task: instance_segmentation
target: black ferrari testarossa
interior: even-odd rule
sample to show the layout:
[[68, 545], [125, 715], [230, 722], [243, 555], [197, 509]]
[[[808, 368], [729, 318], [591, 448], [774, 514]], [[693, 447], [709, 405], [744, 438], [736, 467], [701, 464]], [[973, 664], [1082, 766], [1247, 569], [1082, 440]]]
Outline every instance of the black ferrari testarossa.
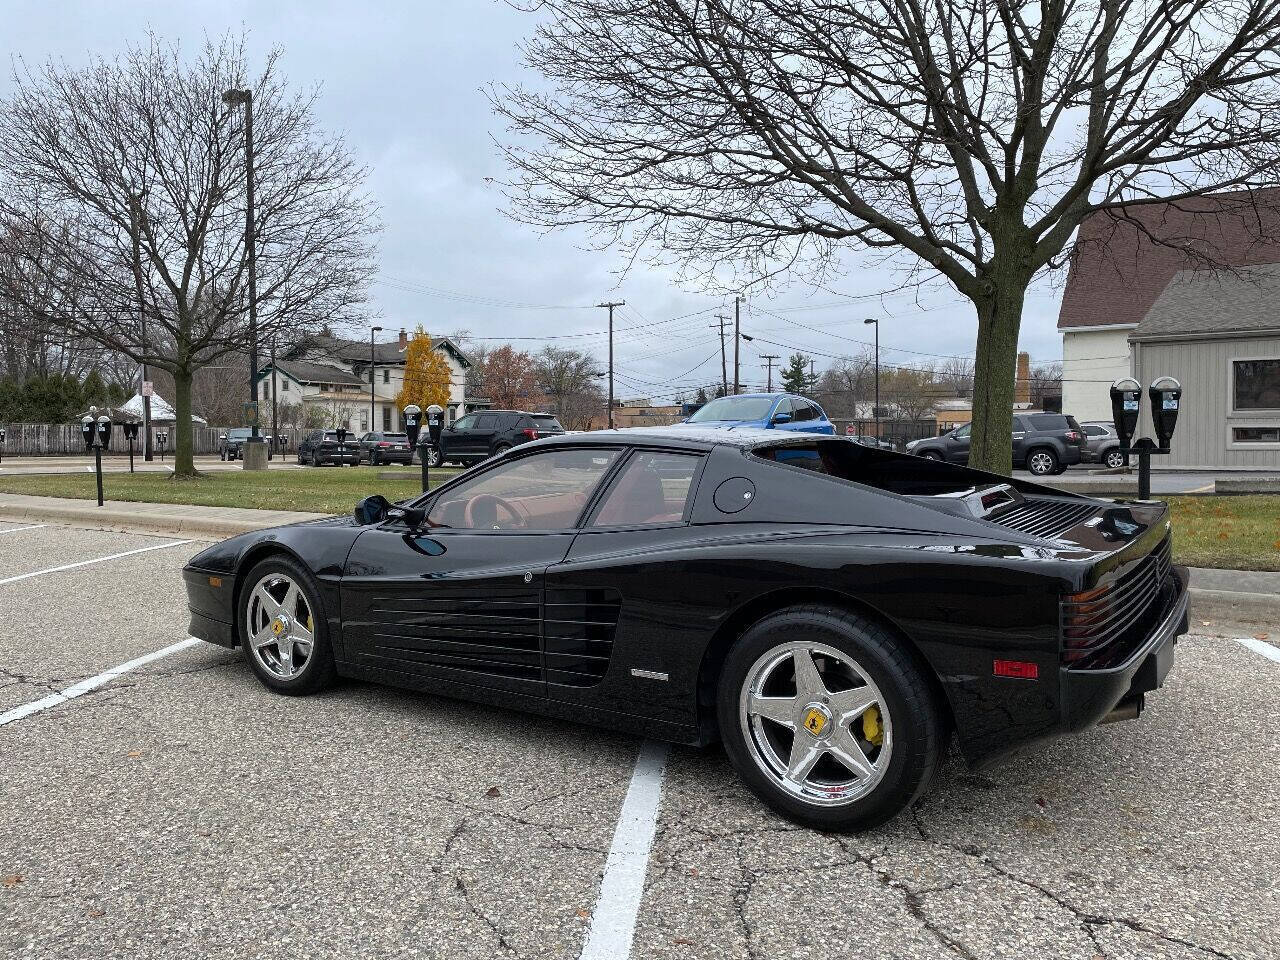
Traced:
[[682, 428], [603, 431], [534, 441], [488, 461], [417, 499], [393, 507], [379, 496], [363, 500], [353, 515], [235, 536], [198, 554], [184, 570], [195, 637], [240, 648], [263, 684], [286, 694], [310, 693], [345, 675], [604, 725], [692, 745], [720, 739], [742, 779], [766, 802], [798, 821], [828, 829], [865, 828], [890, 818], [925, 790], [953, 732], [970, 763], [984, 763], [1025, 745], [1137, 713], [1170, 670], [1176, 637], [1187, 630], [1187, 573], [1170, 562], [1170, 520], [1162, 502], [1107, 502], [828, 437]]

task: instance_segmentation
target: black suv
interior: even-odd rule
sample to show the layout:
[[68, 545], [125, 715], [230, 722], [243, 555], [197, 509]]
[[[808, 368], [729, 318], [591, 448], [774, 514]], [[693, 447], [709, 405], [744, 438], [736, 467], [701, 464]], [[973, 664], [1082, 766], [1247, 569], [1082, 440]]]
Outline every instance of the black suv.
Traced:
[[[242, 428], [231, 428], [222, 436], [226, 439], [220, 438], [219, 450], [221, 461], [243, 459], [243, 444], [252, 436], [252, 428], [246, 427]], [[274, 444], [270, 435], [264, 433], [260, 435], [268, 445], [268, 460], [273, 459]]]
[[348, 434], [343, 444], [339, 444], [337, 433], [333, 430], [316, 431], [307, 434], [297, 448], [297, 463], [319, 466], [325, 463], [358, 465], [360, 461], [360, 446], [354, 434]]
[[[1018, 413], [1013, 418], [1013, 466], [1025, 468], [1037, 476], [1057, 475], [1065, 471], [1067, 466], [1082, 463], [1086, 437], [1077, 421], [1069, 415], [1045, 413]], [[938, 437], [911, 442], [907, 448], [909, 453], [927, 458], [963, 464], [968, 461], [971, 425], [966, 424]]]
[[455, 462], [468, 465], [501, 453], [513, 446], [546, 436], [559, 435], [565, 431], [554, 415], [504, 410], [488, 410], [468, 414], [442, 429], [439, 452], [433, 449], [428, 452], [428, 463], [433, 466], [446, 462]]
[[410, 464], [414, 455], [406, 433], [372, 432], [366, 434], [357, 442], [359, 461], [377, 465], [388, 463]]

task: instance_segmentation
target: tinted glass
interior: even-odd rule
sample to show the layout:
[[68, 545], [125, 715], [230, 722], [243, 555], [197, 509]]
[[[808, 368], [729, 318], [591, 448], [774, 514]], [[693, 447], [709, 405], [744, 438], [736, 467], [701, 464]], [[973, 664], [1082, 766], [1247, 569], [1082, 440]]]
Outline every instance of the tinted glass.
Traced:
[[495, 431], [498, 429], [499, 417], [493, 414], [485, 414], [477, 417], [477, 420], [472, 428], [481, 431]]
[[689, 422], [695, 423], [719, 421], [760, 420], [767, 416], [774, 400], [769, 397], [743, 397], [739, 396], [718, 398], [705, 405], [689, 418]]
[[1030, 415], [1029, 418], [1033, 429], [1044, 431], [1068, 429], [1069, 426], [1067, 417], [1061, 415], [1049, 414]]
[[577, 449], [565, 451], [549, 451], [501, 465], [442, 494], [429, 510], [428, 522], [431, 526], [467, 529], [557, 530], [572, 528], [600, 479], [619, 453], [615, 450]]
[[691, 490], [691, 484], [701, 458], [695, 455], [643, 452], [632, 457], [625, 466], [622, 473], [614, 483], [591, 526], [640, 525], [676, 522], [682, 519]]
[[801, 401], [795, 401], [793, 405], [793, 419], [798, 422], [819, 419], [819, 411], [815, 406], [807, 402]]
[[1238, 410], [1280, 410], [1280, 358], [1268, 359], [1233, 361], [1233, 394], [1234, 408]]
[[540, 430], [548, 430], [546, 431], [558, 430], [562, 431], [563, 427], [555, 416], [551, 415], [534, 415], [532, 419], [534, 427]]
[[968, 438], [970, 435], [971, 429], [971, 425], [967, 424], [956, 430], [954, 436], [961, 439]]
[[477, 418], [475, 414], [471, 414], [458, 419], [454, 424], [454, 429], [461, 430], [468, 430], [474, 428]]
[[1108, 432], [1104, 427], [1090, 425], [1084, 427], [1084, 433], [1090, 437], [1097, 437], [1106, 436]]

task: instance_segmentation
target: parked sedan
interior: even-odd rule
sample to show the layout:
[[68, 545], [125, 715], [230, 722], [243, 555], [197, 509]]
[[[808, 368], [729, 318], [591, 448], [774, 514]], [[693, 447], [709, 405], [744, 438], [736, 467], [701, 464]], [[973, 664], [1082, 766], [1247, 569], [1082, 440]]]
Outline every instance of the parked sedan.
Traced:
[[379, 465], [387, 463], [395, 463], [410, 464], [413, 458], [413, 451], [406, 433], [372, 432], [366, 434], [357, 442], [358, 462], [366, 462], [372, 465]]
[[1080, 425], [1085, 437], [1085, 445], [1083, 461], [1101, 463], [1110, 468], [1118, 468], [1124, 465], [1124, 456], [1120, 448], [1120, 440], [1113, 424], [1108, 422], [1087, 422]]
[[832, 435], [836, 430], [820, 406], [816, 402], [800, 396], [782, 393], [763, 393], [733, 395], [715, 399], [702, 406], [683, 423], [706, 429], [726, 429], [757, 428]]
[[348, 435], [343, 443], [339, 441], [337, 432], [332, 430], [318, 431], [307, 433], [299, 444], [297, 451], [297, 463], [318, 466], [326, 464], [343, 465], [360, 465], [360, 448], [354, 436]]
[[530, 442], [400, 506], [369, 496], [348, 516], [244, 534], [204, 550], [184, 570], [194, 637], [241, 650], [265, 686], [283, 694], [313, 694], [343, 675], [586, 722], [695, 745], [720, 738], [738, 775], [767, 803], [797, 821], [826, 829], [868, 828], [891, 817], [924, 793], [955, 732], [966, 759], [980, 765], [1042, 740], [1137, 715], [1172, 667], [1175, 638], [1187, 629], [1187, 571], [1171, 566], [1169, 509], [1155, 502], [1112, 503], [825, 437], [777, 431], [666, 428], [607, 431]]

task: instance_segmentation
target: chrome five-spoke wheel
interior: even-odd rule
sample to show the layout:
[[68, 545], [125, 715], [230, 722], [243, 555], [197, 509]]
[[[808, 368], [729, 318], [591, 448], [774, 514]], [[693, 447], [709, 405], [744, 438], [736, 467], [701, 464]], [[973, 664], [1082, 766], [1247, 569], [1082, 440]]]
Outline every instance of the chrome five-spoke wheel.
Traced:
[[881, 780], [892, 756], [892, 723], [881, 692], [868, 673], [848, 654], [821, 643], [793, 642], [776, 646], [757, 659], [748, 671], [739, 701], [739, 717], [748, 751], [761, 770], [783, 790], [808, 803], [824, 806], [850, 805], [871, 792]]
[[281, 680], [291, 680], [301, 675], [311, 658], [315, 644], [313, 612], [305, 594], [293, 579], [283, 573], [273, 572], [262, 577], [252, 589], [246, 609], [246, 634], [253, 657], [270, 675]]

